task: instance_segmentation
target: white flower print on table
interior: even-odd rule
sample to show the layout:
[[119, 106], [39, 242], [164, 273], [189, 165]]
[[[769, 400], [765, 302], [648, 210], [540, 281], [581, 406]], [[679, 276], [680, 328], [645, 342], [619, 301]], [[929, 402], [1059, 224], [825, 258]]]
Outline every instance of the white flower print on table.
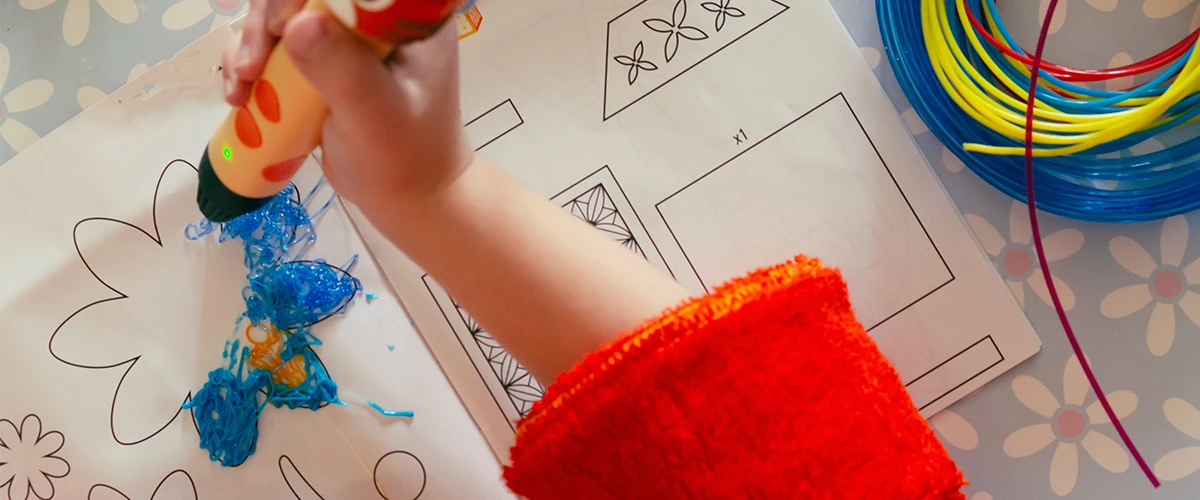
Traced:
[[881, 62], [882, 58], [882, 54], [879, 49], [869, 46], [859, 47], [859, 49], [862, 55], [866, 60], [872, 69], [877, 69]]
[[1181, 11], [1190, 4], [1194, 0], [1143, 0], [1143, 13], [1148, 17], [1154, 19], [1161, 19], [1169, 17]]
[[1170, 351], [1175, 339], [1177, 327], [1176, 307], [1193, 323], [1200, 327], [1200, 294], [1190, 289], [1200, 285], [1200, 259], [1196, 259], [1186, 266], [1182, 267], [1183, 258], [1187, 249], [1190, 233], [1187, 220], [1182, 216], [1175, 216], [1164, 221], [1161, 236], [1160, 259], [1156, 260], [1142, 245], [1125, 236], [1117, 236], [1110, 241], [1109, 249], [1113, 257], [1122, 267], [1146, 281], [1120, 288], [1110, 293], [1102, 300], [1100, 309], [1103, 315], [1109, 318], [1124, 318], [1144, 309], [1151, 303], [1156, 303], [1150, 312], [1147, 330], [1147, 342], [1150, 352], [1157, 356], [1164, 356]]
[[979, 436], [974, 426], [959, 414], [950, 410], [943, 410], [929, 419], [929, 423], [939, 437], [946, 443], [955, 448], [967, 451], [975, 450], [979, 443]]
[[[1195, 0], [1143, 0], [1143, 13], [1148, 17], [1154, 19], [1161, 19], [1170, 17], [1181, 11]], [[1193, 13], [1189, 29], [1193, 31], [1200, 27], [1200, 4], [1198, 4], [1196, 9]]]
[[[1105, 81], [1105, 89], [1111, 91], [1120, 91], [1134, 87], [1135, 81], [1133, 76], [1113, 78]], [[1110, 60], [1108, 68], [1117, 68], [1133, 64], [1134, 60], [1130, 54], [1126, 52], [1117, 52]], [[1120, 156], [1118, 151], [1117, 157]]]
[[[1065, 23], [1067, 18], [1067, 0], [1060, 0], [1056, 6], [1056, 10], [1049, 29], [1049, 34], [1053, 35], [1059, 32]], [[1105, 12], [1110, 12], [1116, 9], [1118, 5], [1118, 0], [1087, 0], [1087, 4], [1096, 9]], [[1046, 13], [1049, 7], [1050, 0], [1041, 0], [1039, 6], [1038, 12], [1037, 25], [1040, 26], [1044, 21]], [[1157, 0], [1147, 0], [1147, 2], [1153, 2]], [[1167, 1], [1180, 1], [1178, 0], [1164, 0]]]
[[[90, 20], [91, 0], [65, 0], [67, 4], [63, 20], [62, 30], [64, 39], [69, 46], [77, 46], [83, 42], [89, 32]], [[137, 20], [139, 16], [139, 9], [133, 0], [95, 0], [104, 12], [119, 23], [130, 24]], [[59, 0], [20, 0], [20, 5], [27, 10], [37, 10], [50, 6]]]
[[[1053, 304], [1032, 243], [1032, 233], [1026, 205], [1014, 201], [1010, 210], [1009, 225], [1009, 236], [1006, 240], [993, 225], [978, 215], [970, 214], [965, 215], [966, 220], [986, 252], [997, 261], [999, 271], [1019, 303], [1025, 305], [1025, 283], [1047, 305]], [[1084, 244], [1084, 235], [1078, 229], [1063, 229], [1042, 237], [1047, 262], [1056, 262], [1071, 256], [1078, 252]], [[1070, 286], [1060, 278], [1051, 274], [1065, 310], [1071, 310], [1075, 304], [1075, 295]]]
[[941, 158], [943, 167], [950, 173], [958, 173], [963, 171], [966, 167], [965, 163], [947, 147], [942, 146]]
[[[1122, 473], [1130, 467], [1130, 459], [1123, 447], [1112, 438], [1098, 430], [1097, 426], [1111, 423], [1099, 400], [1083, 407], [1090, 390], [1090, 385], [1077, 358], [1071, 355], [1066, 364], [1063, 377], [1063, 399], [1061, 403], [1043, 383], [1028, 375], [1018, 375], [1013, 382], [1013, 393], [1026, 407], [1050, 421], [1024, 427], [1015, 431], [1004, 440], [1003, 448], [1008, 457], [1019, 458], [1031, 456], [1057, 442], [1050, 465], [1049, 478], [1051, 488], [1058, 496], [1065, 496], [1073, 490], [1078, 476], [1080, 445], [1097, 464], [1109, 472]], [[1106, 394], [1117, 418], [1125, 418], [1136, 409], [1138, 398], [1132, 391], [1122, 390]]]
[[1179, 398], [1170, 398], [1164, 402], [1163, 409], [1164, 414], [1173, 427], [1197, 442], [1193, 445], [1172, 451], [1163, 456], [1155, 465], [1154, 470], [1159, 479], [1170, 481], [1178, 480], [1188, 476], [1200, 470], [1200, 409], [1188, 402]]
[[[1068, 1], [1060, 0], [1057, 4], [1055, 13], [1050, 25], [1048, 33], [1052, 35], [1060, 31], [1066, 20]], [[1049, 7], [1050, 0], [1041, 0], [1039, 5], [1037, 21], [1037, 27], [1042, 25]]]
[[901, 118], [911, 135], [916, 136], [930, 132], [928, 127], [913, 108], [910, 108], [901, 114]]
[[1116, 9], [1118, 5], [1118, 0], [1087, 0], [1087, 3], [1096, 9], [1105, 12], [1110, 12]]
[[180, 0], [168, 8], [164, 13], [162, 19], [163, 26], [171, 30], [181, 30], [189, 28], [213, 16], [209, 26], [209, 31], [216, 29], [248, 10], [249, 0]]
[[38, 140], [40, 136], [33, 130], [23, 123], [9, 116], [12, 113], [19, 113], [31, 110], [40, 106], [49, 100], [53, 93], [53, 85], [48, 80], [38, 79], [27, 81], [17, 86], [6, 94], [4, 92], [10, 67], [10, 54], [8, 49], [4, 44], [0, 44], [0, 95], [4, 96], [0, 100], [0, 137], [14, 150], [18, 153]]
[[66, 442], [60, 431], [43, 432], [41, 418], [34, 414], [29, 414], [21, 422], [19, 427], [9, 419], [0, 419], [0, 489], [7, 488], [7, 499], [12, 500], [24, 500], [34, 496], [40, 499], [54, 498], [55, 490], [52, 479], [61, 479], [71, 472], [69, 463], [57, 455]]

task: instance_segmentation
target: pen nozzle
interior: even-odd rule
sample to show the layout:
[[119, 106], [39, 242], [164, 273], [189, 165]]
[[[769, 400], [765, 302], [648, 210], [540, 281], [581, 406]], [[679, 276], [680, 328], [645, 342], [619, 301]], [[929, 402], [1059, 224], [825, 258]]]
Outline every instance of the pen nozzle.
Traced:
[[212, 168], [207, 147], [200, 161], [199, 170], [199, 182], [197, 194], [197, 203], [203, 215], [209, 220], [216, 223], [224, 223], [242, 215], [255, 211], [267, 204], [271, 198], [250, 198], [242, 196], [232, 191], [223, 184]]

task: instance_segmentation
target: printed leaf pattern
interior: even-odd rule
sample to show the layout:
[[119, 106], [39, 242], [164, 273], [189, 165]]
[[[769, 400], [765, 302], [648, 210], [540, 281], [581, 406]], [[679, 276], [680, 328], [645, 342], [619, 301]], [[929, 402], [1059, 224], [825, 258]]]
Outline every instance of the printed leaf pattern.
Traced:
[[628, 75], [628, 81], [630, 85], [635, 83], [640, 71], [653, 71], [658, 69], [657, 65], [651, 62], [642, 60], [644, 53], [644, 45], [640, 41], [636, 46], [632, 57], [621, 55], [614, 58], [619, 64], [630, 67]]
[[686, 0], [678, 0], [673, 10], [671, 22], [655, 18], [644, 20], [643, 24], [650, 30], [667, 35], [664, 45], [664, 53], [665, 59], [668, 63], [674, 58], [679, 48], [680, 38], [684, 38], [693, 41], [705, 40], [709, 37], [705, 32], [695, 27], [685, 25], [687, 10]]
[[[536, 401], [540, 400], [545, 391], [544, 387], [514, 358], [466, 311], [455, 300], [451, 299], [455, 312], [485, 358], [520, 416], [525, 416]], [[603, 184], [596, 185], [562, 205], [568, 212], [591, 225], [632, 251], [646, 259], [644, 252]]]
[[563, 205], [571, 214], [589, 223], [621, 244], [645, 258], [645, 254], [633, 235], [628, 225], [621, 214], [617, 210], [615, 204], [602, 183], [597, 185], [581, 195]]
[[521, 416], [525, 416], [535, 402], [541, 398], [545, 390], [543, 386], [522, 366], [485, 330], [458, 303], [452, 300], [455, 310], [461, 320], [487, 360], [494, 373], [500, 381], [505, 391]]
[[716, 14], [715, 19], [715, 28], [718, 32], [723, 28], [728, 17], [732, 17], [737, 18], [742, 17], [746, 14], [741, 10], [735, 7], [730, 6], [731, 0], [723, 0], [719, 2], [706, 2], [701, 4], [701, 7], [708, 11]]

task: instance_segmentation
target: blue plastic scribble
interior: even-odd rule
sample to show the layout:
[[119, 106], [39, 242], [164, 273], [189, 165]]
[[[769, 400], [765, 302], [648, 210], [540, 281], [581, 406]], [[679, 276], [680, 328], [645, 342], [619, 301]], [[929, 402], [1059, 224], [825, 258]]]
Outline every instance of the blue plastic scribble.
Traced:
[[199, 434], [201, 448], [208, 450], [210, 460], [229, 466], [238, 466], [255, 452], [258, 433], [257, 425], [259, 416], [266, 402], [260, 391], [269, 382], [270, 374], [261, 370], [246, 372], [244, 362], [248, 349], [243, 347], [239, 353], [239, 342], [235, 340], [227, 342], [223, 356], [229, 360], [227, 366], [211, 371], [205, 386], [185, 404], [183, 408], [191, 408]]
[[[320, 259], [301, 260], [317, 236], [312, 221], [331, 205], [332, 197], [311, 218], [306, 206], [324, 183], [324, 178], [302, 201], [293, 185], [286, 188], [264, 207], [219, 226], [205, 219], [185, 227], [185, 237], [194, 241], [219, 231], [219, 241], [242, 240], [248, 284], [241, 293], [248, 309], [235, 328], [235, 339], [227, 342], [222, 356], [228, 360], [226, 365], [210, 372], [206, 383], [183, 407], [192, 410], [200, 436], [200, 446], [209, 452], [210, 459], [226, 466], [238, 466], [255, 452], [259, 416], [268, 403], [276, 407], [319, 409], [328, 404], [346, 404], [338, 398], [338, 388], [311, 348], [322, 343], [311, 331], [312, 325], [335, 314], [342, 314], [363, 286], [349, 273], [357, 261], [357, 255], [341, 267], [335, 267]], [[277, 359], [289, 362], [299, 355], [303, 363], [304, 379], [293, 387], [274, 379], [275, 372], [285, 367], [282, 362], [271, 371], [248, 365], [252, 350], [237, 341], [243, 318], [260, 329], [277, 331], [282, 337]], [[390, 412], [371, 402], [371, 407], [385, 415], [412, 417], [411, 412]]]
[[415, 414], [411, 411], [392, 411], [384, 409], [383, 407], [373, 401], [366, 401], [369, 406], [385, 416], [400, 417], [407, 417], [411, 418]]

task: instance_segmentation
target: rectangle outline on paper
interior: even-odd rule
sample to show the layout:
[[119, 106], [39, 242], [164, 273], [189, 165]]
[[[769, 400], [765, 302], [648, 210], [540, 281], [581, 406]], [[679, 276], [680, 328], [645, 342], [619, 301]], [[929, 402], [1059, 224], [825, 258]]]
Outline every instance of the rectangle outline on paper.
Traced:
[[[489, 394], [511, 429], [515, 432], [515, 420], [500, 402], [492, 386], [492, 382], [500, 384], [499, 375], [494, 373], [492, 378], [485, 377], [477, 362], [476, 358], [466, 346], [458, 328], [455, 327], [455, 323], [450, 318], [450, 314], [447, 310], [446, 300], [453, 302], [453, 298], [437, 284], [437, 289], [441, 291], [441, 297], [434, 289], [435, 284], [429, 274], [425, 274], [420, 278], [433, 299], [451, 331], [466, 355], [471, 365], [475, 370], [480, 380], [485, 386]], [[519, 415], [519, 409], [516, 408], [516, 404], [510, 400], [513, 411]], [[477, 345], [477, 351], [482, 356], [482, 352]], [[488, 364], [488, 360], [484, 359], [483, 363]], [[448, 306], [453, 309], [453, 305]]]
[[[597, 186], [604, 188], [604, 192], [610, 199], [617, 200], [614, 190], [604, 186], [610, 181], [626, 207], [633, 215], [636, 227], [621, 210], [615, 210], [629, 228], [632, 236], [635, 226], [651, 244], [658, 259], [664, 269], [673, 274], [652, 236], [645, 227], [643, 221], [609, 166], [605, 165], [555, 194], [549, 200], [564, 207], [576, 198], [564, 201], [559, 199], [565, 194], [582, 186], [587, 186], [580, 194], [589, 192]], [[511, 414], [499, 400], [493, 384], [500, 384], [500, 391], [507, 393], [504, 389], [499, 375], [493, 372], [493, 378], [485, 377], [476, 357], [466, 345], [458, 327], [450, 317], [454, 306], [454, 300], [447, 292], [434, 282], [429, 274], [423, 274], [420, 279], [438, 307], [439, 311], [454, 335], [493, 401], [504, 416], [510, 428], [515, 432], [514, 422], [521, 417], [519, 409], [509, 395], [509, 401], [517, 418], [513, 419]], [[649, 261], [650, 255], [643, 246], [639, 246], [642, 256]], [[491, 365], [477, 345], [477, 350], [483, 358], [482, 363]], [[459, 316], [463, 328], [468, 328], [460, 314], [454, 310], [455, 315]], [[635, 236], [635, 243], [643, 239]]]
[[[620, 183], [612, 172], [609, 166], [605, 165], [564, 189], [563, 189], [549, 199], [555, 203], [559, 203], [558, 199], [568, 192], [582, 185], [586, 184], [594, 177], [605, 174], [615, 187], [621, 198], [633, 214], [637, 224], [641, 231], [650, 242], [663, 268], [675, 279], [674, 271], [670, 267], [654, 239], [646, 228], [643, 221], [632, 203], [629, 199]], [[650, 261], [649, 255], [644, 254], [643, 257]], [[611, 192], [606, 190], [612, 198], [616, 198]], [[603, 180], [596, 185], [603, 185]], [[627, 220], [628, 225], [633, 226]]]
[[937, 365], [909, 382], [905, 383], [906, 388], [912, 385], [963, 355], [974, 349], [982, 344], [986, 341], [990, 343], [995, 352], [1000, 359], [981, 369], [976, 373], [921, 406], [918, 411], [923, 411], [930, 406], [995, 367], [1003, 363], [1006, 359], [1003, 353], [999, 348], [992, 336], [989, 334], [952, 356]]
[[522, 116], [511, 99], [507, 99], [467, 122], [463, 125], [464, 131], [480, 120], [497, 111], [506, 105], [512, 110], [512, 113], [516, 115], [518, 121], [507, 129], [478, 146], [474, 148], [474, 151], [478, 151], [500, 139], [525, 123]]
[[[824, 106], [840, 97], [855, 120], [864, 136], [868, 140], [884, 168], [902, 197], [947, 271], [951, 278], [866, 330], [871, 331], [944, 288], [956, 279], [953, 272], [905, 193], [852, 107], [843, 93], [839, 92], [763, 138], [739, 152], [730, 159], [715, 167], [654, 205], [656, 209], [675, 242], [697, 278], [703, 286], [708, 287], [698, 273], [660, 208], [664, 203], [718, 170], [750, 151]], [[1002, 363], [1007, 360], [991, 335], [987, 335], [904, 385], [911, 385], [979, 346], [985, 341], [990, 342], [1000, 359], [921, 406], [921, 411]]]
[[947, 286], [956, 279], [953, 271], [946, 261], [941, 251], [930, 235], [924, 223], [920, 218], [872, 139], [863, 126], [857, 115], [843, 93], [839, 92], [763, 138], [747, 147], [728, 160], [715, 167], [655, 204], [655, 208], [700, 284], [708, 291], [709, 287], [700, 275], [661, 209], [661, 205], [742, 156], [836, 99], [840, 98], [856, 121], [863, 135], [871, 145], [876, 155], [917, 222], [950, 276], [948, 280], [868, 328], [869, 332], [919, 303]]

